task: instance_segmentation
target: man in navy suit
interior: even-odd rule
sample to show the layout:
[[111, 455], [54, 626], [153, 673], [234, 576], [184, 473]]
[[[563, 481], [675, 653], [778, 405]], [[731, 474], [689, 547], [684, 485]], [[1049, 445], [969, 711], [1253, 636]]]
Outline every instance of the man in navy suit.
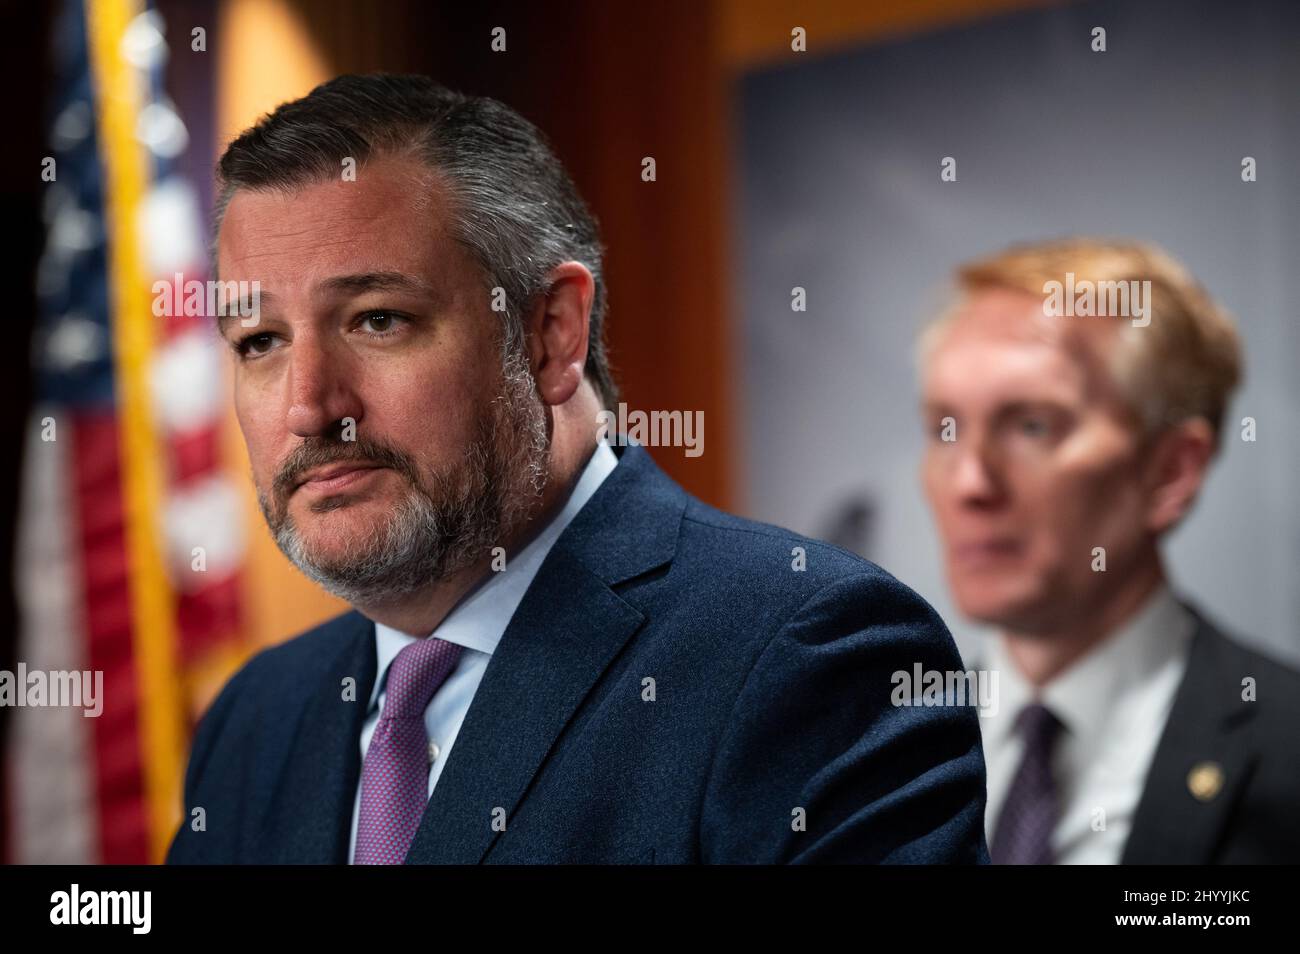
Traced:
[[168, 855], [171, 863], [558, 863], [985, 862], [983, 764], [976, 713], [966, 705], [896, 705], [897, 673], [961, 671], [961, 661], [943, 623], [921, 599], [882, 570], [840, 549], [716, 511], [685, 494], [639, 448], [599, 440], [601, 411], [618, 404], [603, 348], [604, 291], [597, 228], [563, 169], [533, 126], [497, 102], [455, 94], [419, 77], [342, 77], [277, 110], [231, 144], [220, 162], [218, 263], [221, 279], [259, 288], [256, 306], [219, 319], [234, 358], [236, 404], [262, 509], [280, 548], [300, 569], [356, 609], [255, 657], [226, 686], [197, 728], [185, 788], [185, 817]]
[[[922, 337], [923, 401], [930, 433], [921, 474], [941, 535], [955, 602], [967, 616], [996, 628], [977, 667], [998, 674], [998, 711], [981, 720], [989, 778], [989, 847], [995, 864], [1290, 864], [1300, 857], [1300, 754], [1294, 741], [1300, 718], [1300, 672], [1222, 631], [1171, 578], [1162, 551], [1165, 539], [1191, 514], [1221, 446], [1236, 438], [1228, 407], [1242, 372], [1242, 348], [1231, 317], [1183, 265], [1152, 244], [1081, 237], [1019, 244], [961, 267], [951, 307]], [[1235, 555], [1225, 545], [1217, 555], [1228, 567]], [[1067, 310], [1055, 298], [1070, 287]]]

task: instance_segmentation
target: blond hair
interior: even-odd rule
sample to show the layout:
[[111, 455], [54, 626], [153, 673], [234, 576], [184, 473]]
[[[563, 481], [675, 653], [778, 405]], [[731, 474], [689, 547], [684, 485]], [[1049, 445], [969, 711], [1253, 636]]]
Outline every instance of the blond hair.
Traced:
[[[1112, 350], [1110, 366], [1117, 385], [1149, 435], [1191, 418], [1202, 417], [1213, 428], [1217, 445], [1229, 399], [1242, 377], [1241, 343], [1231, 318], [1179, 262], [1153, 244], [1072, 237], [1056, 241], [1022, 244], [960, 266], [956, 274], [957, 292], [966, 294], [987, 289], [1019, 290], [1042, 298], [1049, 282], [1063, 282], [1066, 272], [1095, 283], [1150, 281], [1149, 324], [1117, 323], [1121, 340]], [[926, 351], [952, 316], [951, 311], [927, 328], [920, 344]]]

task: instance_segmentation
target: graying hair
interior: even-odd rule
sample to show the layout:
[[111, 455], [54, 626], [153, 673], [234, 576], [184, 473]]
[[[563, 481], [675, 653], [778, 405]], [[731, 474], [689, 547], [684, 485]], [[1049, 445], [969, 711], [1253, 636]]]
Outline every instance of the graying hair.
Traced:
[[[547, 486], [548, 423], [525, 358], [517, 352], [506, 359], [500, 392], [479, 419], [476, 436], [462, 457], [440, 472], [425, 473], [407, 455], [366, 440], [358, 440], [344, 457], [337, 444], [313, 441], [300, 446], [270, 493], [258, 492], [258, 502], [278, 548], [296, 567], [328, 591], [355, 606], [406, 597], [473, 565], [533, 516]], [[297, 476], [316, 463], [351, 459], [381, 462], [401, 474], [410, 489], [386, 520], [373, 523], [341, 559], [317, 558], [304, 540], [288, 510], [287, 498]], [[314, 508], [318, 512], [344, 505], [325, 502]]]
[[414, 154], [446, 180], [459, 211], [451, 233], [472, 253], [489, 288], [500, 287], [504, 292], [503, 350], [508, 354], [523, 349], [524, 313], [549, 290], [548, 273], [563, 261], [581, 261], [595, 279], [585, 371], [607, 409], [617, 406], [618, 392], [610, 371], [604, 337], [606, 297], [602, 263], [603, 253], [597, 223], [539, 129], [498, 100], [454, 92], [421, 75], [343, 75], [320, 85], [303, 98], [283, 104], [229, 144], [218, 164], [215, 236], [231, 198], [238, 189], [294, 188], [340, 176], [343, 158], [350, 157], [359, 165], [376, 156]]

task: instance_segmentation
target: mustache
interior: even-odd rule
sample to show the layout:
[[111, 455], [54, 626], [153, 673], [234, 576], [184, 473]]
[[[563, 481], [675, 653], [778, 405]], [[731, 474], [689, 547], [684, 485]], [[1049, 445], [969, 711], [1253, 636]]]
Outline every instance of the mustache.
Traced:
[[369, 439], [343, 442], [320, 439], [309, 439], [292, 451], [281, 467], [273, 482], [273, 492], [278, 501], [287, 498], [301, 482], [302, 475], [312, 469], [338, 463], [364, 463], [389, 468], [402, 474], [413, 484], [418, 486], [417, 473], [413, 461], [406, 455], [395, 449]]

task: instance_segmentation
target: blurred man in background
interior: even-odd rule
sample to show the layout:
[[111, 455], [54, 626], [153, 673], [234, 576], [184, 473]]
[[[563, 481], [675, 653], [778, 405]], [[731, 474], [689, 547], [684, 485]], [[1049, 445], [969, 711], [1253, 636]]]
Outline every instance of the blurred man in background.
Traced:
[[950, 585], [963, 613], [1000, 631], [981, 666], [999, 672], [1001, 693], [995, 714], [981, 718], [988, 771], [988, 836], [994, 863], [1294, 862], [1300, 855], [1300, 750], [1293, 741], [1300, 721], [1300, 675], [1234, 642], [1170, 587], [1161, 555], [1160, 542], [1191, 510], [1222, 439], [1237, 436], [1224, 414], [1241, 373], [1241, 353], [1233, 324], [1183, 268], [1156, 248], [1137, 244], [1072, 240], [1018, 247], [959, 269], [957, 302], [922, 338], [920, 353], [924, 411], [930, 436], [923, 464], [924, 487], [941, 533]]

